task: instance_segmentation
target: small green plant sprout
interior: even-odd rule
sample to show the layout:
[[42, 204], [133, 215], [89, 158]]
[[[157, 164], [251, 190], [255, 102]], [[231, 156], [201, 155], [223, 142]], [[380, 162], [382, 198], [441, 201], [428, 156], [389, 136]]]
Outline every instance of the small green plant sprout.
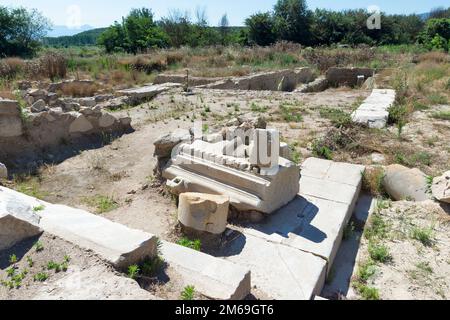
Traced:
[[142, 274], [147, 277], [152, 277], [156, 275], [162, 267], [164, 263], [164, 262], [163, 258], [159, 255], [157, 255], [151, 259], [146, 260], [141, 264]]
[[427, 188], [426, 191], [428, 194], [432, 194], [432, 189], [434, 178], [433, 176], [427, 176], [426, 179]]
[[27, 262], [27, 263], [30, 268], [34, 266], [34, 262], [32, 258], [29, 256], [26, 258]]
[[33, 210], [35, 212], [43, 211], [45, 208], [45, 206], [41, 205], [34, 207]]
[[386, 263], [392, 261], [392, 257], [390, 253], [389, 254], [389, 249], [384, 245], [380, 245], [372, 243], [369, 243], [368, 251], [369, 251], [370, 256], [375, 262]]
[[185, 237], [183, 237], [176, 243], [179, 245], [192, 249], [197, 251], [201, 251], [201, 242], [199, 239], [195, 240], [191, 240]]
[[42, 243], [38, 241], [38, 242], [35, 243], [34, 246], [36, 252], [40, 252], [44, 250], [44, 247]]
[[68, 263], [72, 260], [71, 259], [69, 255], [65, 255], [63, 261], [63, 262]]
[[433, 237], [434, 233], [432, 227], [428, 228], [414, 227], [411, 230], [411, 238], [416, 240], [422, 243], [423, 245], [428, 247], [433, 245]]
[[5, 280], [1, 280], [1, 282], [0, 282], [2, 286], [6, 287], [7, 289], [12, 290], [14, 287], [14, 283], [13, 281]]
[[12, 278], [16, 273], [16, 268], [14, 267], [10, 267], [6, 269], [6, 273], [8, 277]]
[[15, 275], [11, 279], [14, 284], [15, 288], [20, 288], [22, 286], [22, 282], [25, 278], [28, 273], [28, 270], [26, 269], [25, 268], [22, 272]]
[[195, 287], [193, 286], [186, 286], [181, 293], [181, 300], [186, 300], [186, 301], [190, 300], [194, 300], [195, 292]]
[[140, 272], [140, 270], [139, 266], [135, 264], [128, 267], [128, 272], [127, 270], [128, 277], [134, 280], [137, 278]]
[[380, 297], [378, 289], [364, 285], [359, 287], [359, 292], [361, 296], [364, 300], [380, 300]]
[[12, 264], [16, 264], [18, 261], [18, 259], [16, 255], [15, 254], [11, 254], [13, 255], [10, 255], [9, 259], [9, 263]]
[[37, 273], [34, 277], [34, 281], [43, 282], [44, 282], [49, 278], [48, 274], [44, 272], [39, 272], [41, 273]]
[[60, 272], [62, 268], [61, 269], [61, 264], [57, 263], [53, 261], [49, 261], [47, 264], [47, 270], [54, 270], [56, 274], [57, 273]]

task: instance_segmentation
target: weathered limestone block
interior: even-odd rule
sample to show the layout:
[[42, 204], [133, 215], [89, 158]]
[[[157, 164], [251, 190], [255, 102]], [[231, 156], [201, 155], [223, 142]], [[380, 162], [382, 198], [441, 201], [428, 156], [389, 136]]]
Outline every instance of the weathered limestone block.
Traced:
[[121, 117], [119, 120], [122, 126], [125, 127], [130, 127], [131, 125], [132, 120], [131, 117]]
[[191, 142], [191, 136], [189, 132], [185, 130], [176, 130], [176, 131], [164, 135], [159, 138], [154, 142], [155, 150], [154, 155], [160, 158], [166, 158], [170, 157], [173, 148], [180, 143], [184, 141]]
[[18, 101], [0, 98], [0, 117], [3, 116], [18, 116], [20, 113], [20, 109]]
[[128, 97], [129, 103], [134, 104], [138, 104], [146, 101], [151, 99], [157, 95], [163, 92], [168, 90], [173, 87], [181, 86], [182, 85], [173, 83], [171, 84], [161, 84], [146, 86], [138, 88], [135, 88], [118, 91], [117, 93]]
[[89, 122], [85, 116], [81, 114], [77, 114], [77, 115], [76, 119], [72, 122], [69, 128], [69, 133], [82, 133], [87, 132], [93, 129], [94, 129], [93, 125]]
[[279, 134], [277, 130], [269, 129], [266, 130], [262, 129], [254, 129], [252, 141], [250, 144], [250, 163], [255, 166], [262, 168], [274, 168], [278, 167], [279, 154], [280, 146]]
[[389, 115], [389, 109], [394, 103], [396, 98], [396, 94], [395, 90], [385, 89], [374, 89], [371, 94], [355, 112], [353, 112], [351, 116], [353, 121], [354, 122], [366, 125], [371, 128], [376, 128], [380, 129], [386, 126]]
[[418, 169], [412, 169], [396, 164], [386, 167], [385, 174], [383, 181], [383, 186], [389, 195], [395, 200], [403, 200], [424, 201], [430, 198], [427, 192], [427, 176]]
[[[187, 285], [193, 285], [196, 291], [209, 298], [217, 300], [243, 300], [251, 293], [251, 273], [248, 267], [240, 266], [229, 261], [211, 256], [188, 248], [164, 241], [162, 241], [161, 252], [163, 258], [167, 263], [173, 267], [180, 276], [182, 281]], [[254, 252], [258, 252], [259, 256], [263, 256], [259, 253], [263, 252], [259, 249]]]
[[0, 137], [16, 137], [22, 135], [23, 131], [22, 130], [22, 121], [20, 117], [18, 115], [14, 116], [4, 116], [0, 115]]
[[[85, 211], [61, 205], [56, 205], [38, 200], [7, 188], [0, 187], [0, 218], [2, 212], [11, 212], [20, 218], [27, 219], [37, 225], [45, 232], [57, 236], [82, 248], [93, 252], [101, 258], [116, 267], [122, 269], [139, 262], [148, 257], [153, 257], [156, 253], [157, 239], [154, 235], [138, 230], [132, 229], [104, 218]], [[36, 213], [33, 208], [40, 205], [44, 207]], [[4, 224], [0, 221], [0, 232]], [[6, 232], [10, 231], [15, 229], [6, 228]], [[7, 202], [2, 199], [13, 199]]]
[[8, 174], [7, 167], [2, 163], [0, 163], [0, 179], [6, 179], [8, 178]]
[[46, 104], [44, 100], [41, 99], [37, 101], [31, 106], [31, 112], [36, 113], [42, 112], [45, 111], [46, 107]]
[[108, 113], [103, 113], [99, 119], [99, 126], [103, 128], [111, 127], [117, 120], [114, 116]]
[[81, 105], [79, 106], [88, 107], [94, 107], [96, 104], [96, 98], [94, 97], [87, 97], [83, 98], [79, 98], [77, 102]]
[[279, 149], [280, 156], [284, 158], [292, 161], [292, 151], [290, 147], [287, 143], [283, 142], [281, 142], [280, 145], [280, 151]]
[[450, 203], [450, 171], [446, 171], [442, 176], [434, 178], [432, 188], [432, 193], [435, 198], [439, 201], [443, 202]]
[[336, 86], [343, 86], [341, 85], [353, 86], [357, 85], [358, 81], [358, 76], [364, 76], [364, 79], [368, 79], [368, 78], [373, 76], [374, 70], [370, 68], [345, 68], [333, 67], [328, 70], [326, 74], [326, 78], [331, 85]]
[[329, 83], [327, 79], [324, 77], [318, 77], [318, 78], [311, 82], [303, 85], [296, 89], [295, 92], [305, 93], [320, 92], [325, 90], [329, 87]]
[[183, 226], [199, 231], [205, 231], [214, 234], [221, 234], [226, 230], [229, 205], [229, 198], [224, 196], [196, 193], [182, 193], [179, 198], [178, 219]]
[[40, 204], [36, 201], [32, 202], [26, 202], [20, 197], [16, 197], [4, 191], [4, 189], [0, 187], [0, 251], [11, 247], [17, 243], [28, 238], [35, 236], [42, 232], [39, 226], [40, 216], [33, 210], [33, 206], [37, 206]]

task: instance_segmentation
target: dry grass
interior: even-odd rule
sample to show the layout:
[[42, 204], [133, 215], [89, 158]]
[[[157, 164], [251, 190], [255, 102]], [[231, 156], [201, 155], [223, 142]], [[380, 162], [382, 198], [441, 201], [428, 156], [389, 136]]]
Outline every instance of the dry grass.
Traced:
[[66, 58], [62, 55], [58, 53], [52, 52], [48, 52], [39, 58], [40, 71], [42, 75], [52, 80], [65, 78], [67, 71], [67, 62]]
[[0, 78], [11, 79], [15, 78], [15, 77], [24, 72], [26, 65], [25, 61], [19, 58], [13, 58], [8, 58], [0, 60]]
[[93, 83], [75, 82], [69, 82], [71, 83], [67, 83], [59, 90], [59, 94], [64, 95], [62, 96], [79, 97], [89, 97], [94, 96], [98, 89], [99, 89], [97, 84]]
[[417, 61], [421, 62], [425, 62], [425, 61], [429, 62], [442, 63], [448, 63], [450, 62], [450, 58], [449, 54], [443, 52], [433, 51], [434, 52], [430, 52], [422, 54], [417, 58]]

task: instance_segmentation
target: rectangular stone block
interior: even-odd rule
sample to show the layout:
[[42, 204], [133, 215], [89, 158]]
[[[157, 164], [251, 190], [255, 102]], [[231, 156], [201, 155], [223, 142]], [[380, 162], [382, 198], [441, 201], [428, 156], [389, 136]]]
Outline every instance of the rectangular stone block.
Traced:
[[251, 288], [250, 270], [246, 267], [241, 266], [228, 261], [205, 254], [194, 250], [164, 241], [162, 243], [161, 250], [164, 260], [178, 272], [186, 286], [190, 285], [194, 286], [196, 291], [212, 299], [221, 300], [242, 300], [250, 294]]

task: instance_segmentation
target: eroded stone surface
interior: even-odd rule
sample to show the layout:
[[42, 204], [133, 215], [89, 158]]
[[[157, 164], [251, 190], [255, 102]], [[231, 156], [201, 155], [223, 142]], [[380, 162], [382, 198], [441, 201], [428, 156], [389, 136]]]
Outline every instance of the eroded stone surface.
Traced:
[[[229, 260], [249, 267], [252, 273], [252, 283], [269, 296], [276, 299], [310, 299], [321, 292], [326, 274], [330, 271], [343, 237], [343, 232], [351, 216], [360, 191], [364, 166], [335, 162], [313, 158], [309, 158], [302, 165], [302, 176], [300, 180], [300, 192], [294, 200], [268, 217], [262, 224], [252, 224], [241, 227], [232, 227], [239, 236], [226, 247], [223, 254]], [[329, 189], [336, 189], [337, 195], [328, 190], [324, 191], [310, 182], [317, 179], [317, 185], [323, 187], [329, 185]]]
[[366, 125], [371, 128], [378, 128], [380, 129], [385, 127], [389, 116], [389, 109], [394, 103], [396, 98], [396, 94], [395, 90], [387, 89], [374, 89], [372, 93], [354, 113], [352, 113], [352, 118], [354, 122]]
[[204, 231], [215, 234], [221, 234], [226, 230], [229, 205], [229, 198], [224, 196], [196, 193], [184, 193], [179, 196], [178, 220], [186, 227], [199, 231]]
[[447, 171], [441, 176], [434, 178], [432, 188], [432, 193], [435, 198], [439, 201], [443, 202], [450, 203], [450, 171]]
[[42, 232], [39, 227], [40, 217], [33, 209], [40, 205], [38, 201], [32, 200], [27, 201], [23, 196], [17, 195], [13, 192], [9, 192], [7, 188], [0, 187], [0, 250], [6, 249], [23, 240], [37, 235]]
[[[0, 204], [3, 212], [12, 212], [21, 216], [29, 217], [33, 217], [34, 224], [47, 233], [55, 235], [84, 249], [92, 251], [106, 261], [118, 268], [125, 268], [147, 257], [153, 257], [156, 253], [157, 240], [155, 236], [141, 231], [132, 229], [91, 213], [81, 210], [61, 205], [56, 205], [41, 201], [6, 188], [0, 186], [0, 199], [12, 199], [7, 201], [0, 201]], [[32, 211], [36, 207], [40, 207], [38, 211]], [[14, 228], [9, 231], [14, 233]]]
[[427, 193], [428, 188], [427, 185], [427, 176], [418, 169], [410, 169], [400, 165], [395, 164], [386, 167], [385, 174], [383, 181], [383, 186], [388, 194], [395, 200], [403, 200], [424, 201], [429, 199], [430, 197]]
[[194, 285], [196, 291], [212, 299], [223, 300], [242, 300], [250, 294], [251, 288], [251, 275], [249, 269], [225, 260], [218, 258], [184, 247], [174, 244], [162, 241], [161, 252], [165, 261], [179, 273], [186, 285]]

